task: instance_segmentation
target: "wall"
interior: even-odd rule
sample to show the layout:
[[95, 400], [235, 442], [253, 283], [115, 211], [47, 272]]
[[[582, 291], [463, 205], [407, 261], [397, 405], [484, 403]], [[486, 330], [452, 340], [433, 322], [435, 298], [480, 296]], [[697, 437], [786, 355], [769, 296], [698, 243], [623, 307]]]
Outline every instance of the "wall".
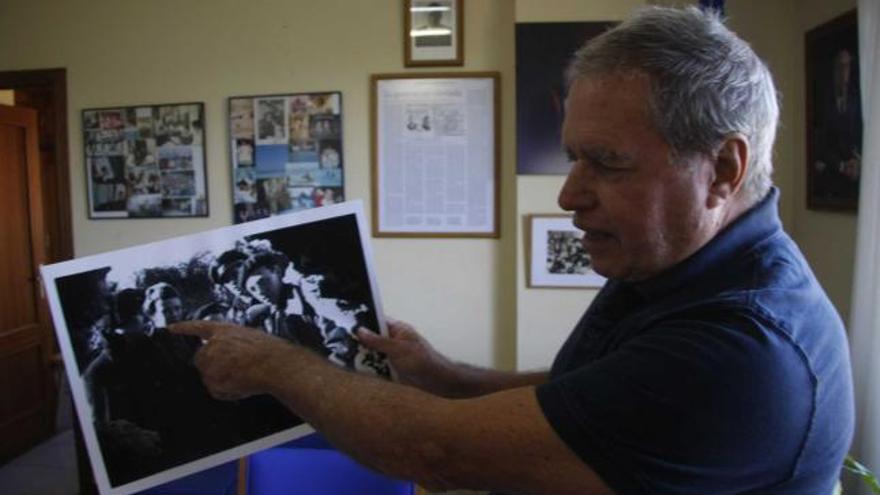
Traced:
[[795, 58], [798, 68], [800, 93], [795, 101], [801, 113], [796, 132], [799, 140], [797, 151], [798, 172], [795, 184], [797, 197], [794, 236], [844, 320], [848, 321], [850, 314], [857, 222], [857, 214], [815, 211], [806, 209], [806, 145], [805, 141], [806, 131], [803, 103], [805, 99], [804, 62], [804, 36], [807, 31], [856, 7], [856, 0], [803, 0], [797, 3], [797, 19], [800, 38]]
[[[517, 258], [516, 262], [517, 284], [517, 340], [516, 357], [517, 369], [522, 370], [546, 368], [580, 316], [599, 290], [592, 289], [538, 289], [526, 287], [526, 265], [523, 216], [532, 213], [564, 213], [556, 204], [557, 193], [563, 182], [565, 176], [517, 176], [517, 227], [516, 238]], [[605, 21], [623, 19], [634, 9], [646, 3], [640, 0], [600, 1], [555, 0], [552, 9], [547, 8], [548, 2], [540, 0], [516, 0], [516, 22]]]
[[[249, 2], [239, 0], [119, 2], [108, 0], [4, 0], [0, 5], [0, 70], [66, 67], [68, 75], [72, 210], [76, 256], [80, 256], [227, 225], [231, 221], [230, 165], [227, 151], [226, 100], [228, 96], [330, 90], [343, 91], [346, 192], [348, 199], [362, 198], [369, 205], [369, 73], [402, 72], [402, 3], [398, 0], [264, 0]], [[457, 358], [485, 365], [513, 366], [514, 274], [503, 267], [513, 266], [515, 254], [512, 243], [515, 196], [512, 113], [513, 91], [513, 8], [507, 0], [465, 1], [465, 70], [500, 70], [502, 74], [502, 212], [502, 240], [376, 240], [374, 244], [379, 281], [388, 313], [417, 324], [439, 348]], [[83, 108], [190, 101], [205, 101], [210, 217], [205, 219], [87, 220], [80, 113]]]
[[[731, 27], [751, 43], [758, 54], [767, 62], [774, 74], [782, 99], [781, 124], [775, 151], [775, 181], [782, 191], [780, 210], [786, 228], [799, 245], [832, 301], [846, 322], [849, 317], [853, 276], [857, 216], [853, 214], [807, 210], [806, 205], [806, 141], [804, 36], [807, 31], [855, 7], [856, 0], [779, 0], [772, 2], [757, 0], [740, 0], [726, 3]], [[783, 18], [790, 22], [778, 22]]]
[[[231, 95], [330, 90], [343, 91], [347, 197], [369, 200], [368, 75], [374, 72], [402, 72], [401, 3], [397, 0], [350, 1], [346, 0], [259, 0], [115, 2], [108, 0], [6, 0], [0, 4], [0, 70], [67, 67], [69, 87], [71, 176], [76, 255], [85, 255], [230, 224], [231, 211], [229, 161], [226, 150], [225, 99]], [[387, 313], [415, 323], [441, 350], [461, 360], [507, 368], [544, 367], [595, 291], [526, 289], [522, 214], [559, 212], [554, 200], [563, 176], [515, 176], [514, 22], [621, 19], [643, 3], [675, 4], [679, 1], [605, 0], [483, 0], [465, 2], [465, 70], [498, 70], [502, 73], [501, 240], [374, 240], [377, 270]], [[204, 219], [103, 221], [87, 220], [79, 111], [89, 107], [177, 101], [205, 101], [211, 217]], [[853, 6], [855, 0], [776, 0], [740, 0], [728, 3], [729, 22], [771, 66], [783, 96], [783, 122], [776, 151], [776, 181], [782, 190], [781, 211], [784, 223], [798, 241], [843, 316], [848, 313], [856, 216], [808, 211], [804, 207], [803, 32]]]

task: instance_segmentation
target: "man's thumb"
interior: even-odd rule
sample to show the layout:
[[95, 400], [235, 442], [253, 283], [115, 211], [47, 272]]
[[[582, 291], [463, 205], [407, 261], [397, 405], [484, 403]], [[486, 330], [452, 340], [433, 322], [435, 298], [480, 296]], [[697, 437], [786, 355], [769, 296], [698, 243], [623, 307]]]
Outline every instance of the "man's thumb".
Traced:
[[367, 347], [376, 351], [388, 354], [394, 347], [394, 343], [392, 339], [388, 338], [360, 326], [357, 331], [358, 339]]

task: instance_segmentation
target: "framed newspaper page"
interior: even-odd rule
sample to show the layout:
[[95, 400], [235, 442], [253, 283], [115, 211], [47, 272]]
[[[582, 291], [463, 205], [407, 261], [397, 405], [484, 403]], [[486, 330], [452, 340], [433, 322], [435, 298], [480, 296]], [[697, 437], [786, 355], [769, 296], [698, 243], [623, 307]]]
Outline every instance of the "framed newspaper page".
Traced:
[[372, 150], [372, 195], [373, 235], [377, 237], [478, 237], [498, 238], [499, 234], [499, 143], [498, 124], [500, 116], [498, 72], [379, 74], [371, 76]]
[[463, 0], [403, 0], [404, 10], [404, 67], [450, 66], [462, 66], [464, 61], [463, 52], [464, 35], [463, 20]]
[[606, 279], [593, 270], [589, 254], [585, 250], [581, 241], [584, 232], [573, 225], [571, 215], [534, 214], [526, 216], [526, 257], [528, 265], [527, 288], [597, 288], [603, 286]]
[[385, 324], [360, 202], [350, 202], [278, 216], [42, 267], [42, 275], [76, 410], [97, 483], [102, 495], [128, 495], [311, 433], [312, 429], [269, 394], [231, 401], [215, 400], [207, 393], [192, 359], [203, 343], [200, 339], [169, 333], [167, 326], [181, 320], [216, 320], [240, 324], [305, 346], [342, 368], [387, 378], [392, 375], [386, 357], [362, 347], [353, 332], [360, 326], [385, 334]]

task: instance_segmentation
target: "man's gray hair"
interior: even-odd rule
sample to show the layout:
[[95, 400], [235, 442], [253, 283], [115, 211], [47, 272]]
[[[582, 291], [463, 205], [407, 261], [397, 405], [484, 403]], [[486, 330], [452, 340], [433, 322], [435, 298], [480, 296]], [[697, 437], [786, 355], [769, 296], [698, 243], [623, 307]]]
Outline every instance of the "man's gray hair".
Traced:
[[646, 73], [651, 85], [649, 108], [657, 128], [672, 149], [674, 159], [682, 159], [697, 153], [713, 155], [726, 137], [738, 132], [748, 139], [750, 151], [748, 169], [743, 188], [744, 196], [749, 205], [759, 201], [768, 191], [772, 183], [772, 150], [778, 123], [779, 108], [775, 87], [769, 70], [747, 43], [727, 28], [715, 12], [705, 12], [693, 7], [682, 9], [651, 7], [641, 10], [618, 26], [591, 40], [576, 52], [567, 70], [566, 76], [569, 87], [576, 79], [606, 76], [615, 73], [632, 71]]

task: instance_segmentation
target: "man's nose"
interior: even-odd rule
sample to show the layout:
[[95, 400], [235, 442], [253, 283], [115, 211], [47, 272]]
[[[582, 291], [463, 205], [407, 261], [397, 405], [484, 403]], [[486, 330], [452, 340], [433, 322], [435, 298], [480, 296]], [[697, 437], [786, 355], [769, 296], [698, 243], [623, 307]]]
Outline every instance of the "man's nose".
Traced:
[[592, 187], [592, 181], [588, 178], [583, 166], [580, 162], [574, 162], [558, 194], [558, 204], [561, 209], [568, 211], [580, 210], [592, 208], [597, 204], [597, 198]]

